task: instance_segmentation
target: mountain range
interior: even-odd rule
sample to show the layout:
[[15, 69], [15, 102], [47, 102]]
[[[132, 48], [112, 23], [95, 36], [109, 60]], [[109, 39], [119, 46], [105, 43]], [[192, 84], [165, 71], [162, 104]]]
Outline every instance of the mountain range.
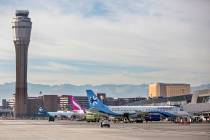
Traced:
[[[147, 95], [148, 86], [147, 84], [135, 85], [126, 84], [120, 85], [111, 84], [95, 85], [78, 85], [80, 86], [69, 84], [52, 85], [38, 84], [28, 83], [28, 95], [31, 96], [39, 96], [41, 92], [42, 95], [55, 95], [53, 94], [60, 95], [67, 95], [84, 96], [86, 95], [85, 90], [88, 89], [92, 89], [97, 93], [105, 93], [110, 97], [137, 97], [141, 96], [142, 97], [146, 97]], [[12, 83], [8, 83], [0, 84], [0, 99], [6, 98], [10, 98], [13, 96], [11, 95], [15, 93], [15, 82], [10, 82]]]
[[[110, 97], [146, 97], [147, 95], [148, 89], [148, 85], [146, 84], [134, 85], [130, 84], [126, 84], [118, 85], [113, 84], [93, 85], [76, 85], [68, 84], [52, 85], [38, 84], [28, 83], [28, 95], [30, 96], [49, 95], [57, 94], [55, 95], [67, 95], [84, 96], [86, 95], [85, 90], [88, 89], [92, 89], [97, 93], [105, 93]], [[15, 93], [15, 82], [12, 82], [8, 83], [0, 84], [0, 100], [6, 98], [10, 98], [13, 96], [11, 95]], [[205, 84], [194, 87], [192, 87], [192, 91], [204, 89], [210, 89], [210, 84]]]

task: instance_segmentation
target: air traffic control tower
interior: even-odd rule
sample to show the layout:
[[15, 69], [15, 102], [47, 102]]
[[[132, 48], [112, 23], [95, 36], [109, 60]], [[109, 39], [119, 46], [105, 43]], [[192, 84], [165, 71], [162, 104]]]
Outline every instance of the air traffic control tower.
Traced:
[[28, 49], [30, 38], [32, 23], [29, 17], [28, 18], [29, 12], [30, 11], [24, 10], [17, 10], [16, 12], [16, 16], [14, 17], [12, 22], [12, 26], [14, 37], [13, 39], [15, 47], [16, 53], [16, 83], [15, 104], [15, 108], [14, 112], [15, 118], [22, 118], [26, 116], [27, 114], [27, 65]]

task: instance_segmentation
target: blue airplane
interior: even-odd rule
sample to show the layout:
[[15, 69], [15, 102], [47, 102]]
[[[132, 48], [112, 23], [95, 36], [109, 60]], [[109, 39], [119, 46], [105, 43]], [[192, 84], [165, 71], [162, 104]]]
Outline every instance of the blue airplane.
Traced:
[[179, 107], [175, 106], [107, 106], [100, 101], [102, 100], [98, 99], [98, 98], [92, 90], [86, 90], [89, 102], [89, 104], [90, 108], [94, 109], [102, 113], [112, 116], [125, 116], [125, 114], [129, 115], [130, 116], [137, 114], [141, 112], [143, 112], [153, 114], [159, 114], [165, 117], [181, 116], [185, 116], [189, 114], [188, 113], [184, 111], [182, 111]]

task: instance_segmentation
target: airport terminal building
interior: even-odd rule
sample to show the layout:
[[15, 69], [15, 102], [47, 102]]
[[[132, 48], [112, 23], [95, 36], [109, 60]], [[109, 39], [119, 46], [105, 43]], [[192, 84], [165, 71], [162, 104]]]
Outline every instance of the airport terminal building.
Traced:
[[210, 114], [210, 89], [205, 89], [207, 90], [200, 90], [195, 92], [192, 97], [191, 102], [191, 103], [183, 105], [183, 109], [188, 112], [191, 113], [203, 113], [201, 112], [205, 113], [204, 112], [208, 113], [209, 112]]
[[137, 101], [126, 105], [132, 106], [136, 106], [140, 105], [145, 106], [159, 106], [170, 105], [182, 107], [184, 111], [186, 111], [190, 113], [191, 114], [199, 114], [206, 113], [210, 114], [210, 89], [205, 89], [207, 90], [200, 90], [196, 91], [191, 94], [183, 95], [180, 96], [166, 97], [148, 98], [147, 100]]

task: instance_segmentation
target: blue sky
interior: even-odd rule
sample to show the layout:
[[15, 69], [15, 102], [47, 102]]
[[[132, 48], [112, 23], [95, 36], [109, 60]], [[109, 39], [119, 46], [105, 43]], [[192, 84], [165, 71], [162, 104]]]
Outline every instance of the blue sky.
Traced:
[[83, 84], [137, 84], [157, 82], [176, 82], [189, 83], [196, 85], [210, 82], [210, 59], [209, 55], [210, 49], [210, 18], [208, 14], [210, 13], [210, 2], [207, 0], [179, 0], [175, 1], [155, 0], [61, 0], [0, 0], [0, 83], [15, 81], [15, 51], [12, 39], [11, 21], [16, 9], [27, 9], [31, 12], [29, 15], [33, 23], [32, 28], [31, 40], [29, 49], [28, 78], [28, 82], [50, 84], [68, 83], [80, 85]]

